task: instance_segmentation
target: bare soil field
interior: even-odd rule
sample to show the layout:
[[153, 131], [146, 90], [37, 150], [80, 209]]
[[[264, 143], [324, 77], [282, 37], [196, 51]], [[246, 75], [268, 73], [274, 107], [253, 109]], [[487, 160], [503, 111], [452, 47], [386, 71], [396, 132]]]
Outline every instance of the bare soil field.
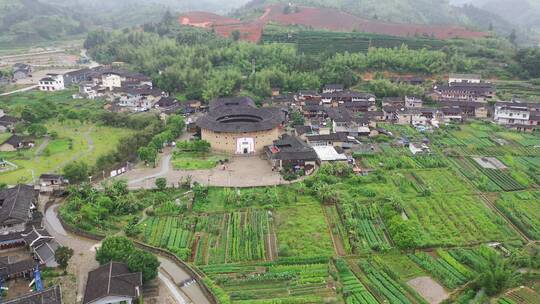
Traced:
[[420, 294], [427, 301], [431, 304], [437, 304], [443, 301], [448, 298], [448, 294], [440, 284], [435, 281], [430, 277], [426, 276], [422, 277], [419, 277], [411, 280], [407, 283]]

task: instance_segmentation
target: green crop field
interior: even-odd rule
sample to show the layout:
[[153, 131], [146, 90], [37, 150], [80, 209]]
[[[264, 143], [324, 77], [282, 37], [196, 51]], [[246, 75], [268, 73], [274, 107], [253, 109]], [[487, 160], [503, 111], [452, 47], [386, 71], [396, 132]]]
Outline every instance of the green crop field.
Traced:
[[495, 213], [486, 207], [476, 196], [470, 195], [433, 195], [426, 198], [418, 198], [413, 201], [404, 201], [404, 208], [406, 213], [409, 218], [419, 223], [419, 234], [418, 238], [420, 246], [457, 246], [499, 240], [504, 240], [517, 239], [517, 236], [504, 221]]
[[540, 239], [540, 191], [532, 191], [530, 192], [502, 193], [500, 197], [495, 204], [498, 209], [502, 212], [518, 227], [531, 238], [536, 239]]
[[332, 256], [334, 252], [328, 225], [323, 214], [322, 207], [314, 202], [309, 204], [296, 204], [295, 206], [279, 208], [276, 212], [276, 219], [275, 223], [280, 255], [289, 256], [302, 256], [323, 255]]

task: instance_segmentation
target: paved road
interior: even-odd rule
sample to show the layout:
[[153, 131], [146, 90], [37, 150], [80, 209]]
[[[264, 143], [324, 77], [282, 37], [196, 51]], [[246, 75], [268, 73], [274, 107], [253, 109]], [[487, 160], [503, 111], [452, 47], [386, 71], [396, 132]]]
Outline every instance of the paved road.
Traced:
[[[45, 211], [44, 224], [50, 234], [56, 238], [60, 244], [67, 245], [73, 249], [75, 254], [72, 259], [70, 270], [75, 273], [79, 281], [78, 288], [78, 301], [82, 300], [83, 295], [88, 272], [96, 268], [98, 264], [95, 260], [95, 249], [100, 243], [96, 241], [79, 237], [68, 232], [62, 227], [57, 214], [59, 205], [54, 205]], [[168, 259], [158, 256], [158, 258], [161, 264], [160, 269], [160, 278], [167, 287], [177, 302], [181, 304], [188, 303], [205, 304], [209, 303], [198, 285], [196, 284], [180, 288], [176, 285], [185, 280], [191, 278], [184, 270]]]
[[38, 85], [34, 85], [22, 89], [16, 90], [13, 91], [0, 94], [0, 97], [5, 96], [6, 96], [18, 93], [30, 91], [34, 89], [38, 88]]
[[159, 165], [155, 168], [145, 169], [141, 169], [146, 173], [139, 177], [135, 177], [128, 180], [128, 185], [132, 186], [138, 184], [149, 184], [149, 181], [152, 181], [151, 187], [154, 185], [153, 180], [162, 177], [166, 177], [171, 170], [172, 150], [170, 149], [165, 150]]

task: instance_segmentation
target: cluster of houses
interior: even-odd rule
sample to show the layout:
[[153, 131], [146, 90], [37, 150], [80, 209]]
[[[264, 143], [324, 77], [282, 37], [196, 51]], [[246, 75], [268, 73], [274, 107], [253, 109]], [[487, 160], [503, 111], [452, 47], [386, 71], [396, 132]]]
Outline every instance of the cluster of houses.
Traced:
[[[263, 107], [278, 107], [285, 111], [298, 111], [304, 118], [306, 123], [294, 126], [294, 131], [280, 137], [265, 149], [266, 156], [277, 170], [288, 166], [310, 170], [317, 164], [331, 161], [355, 162], [343, 152], [361, 147], [361, 138], [375, 135], [386, 132], [376, 126], [378, 122], [387, 122], [397, 124], [414, 126], [420, 131], [425, 131], [450, 122], [463, 122], [469, 119], [491, 119], [496, 123], [520, 131], [530, 132], [536, 128], [540, 119], [540, 104], [522, 102], [515, 100], [511, 102], [490, 102], [495, 95], [495, 88], [491, 83], [485, 82], [477, 75], [469, 75], [451, 74], [447, 85], [434, 87], [433, 91], [428, 96], [432, 98], [428, 104], [419, 96], [390, 97], [382, 98], [381, 110], [377, 107], [375, 95], [347, 90], [341, 85], [326, 85], [320, 93], [315, 91], [301, 91], [291, 96], [277, 95], [263, 102]], [[422, 154], [431, 152], [426, 143], [409, 143], [411, 154]], [[395, 81], [410, 81], [420, 85], [424, 82], [417, 79], [395, 79]]]
[[7, 85], [18, 80], [25, 79], [31, 77], [32, 77], [33, 70], [32, 66], [25, 64], [21, 63], [17, 63], [12, 66], [11, 73], [11, 75], [0, 75], [0, 85]]
[[161, 113], [164, 117], [176, 113], [192, 114], [205, 108], [200, 101], [189, 101], [181, 104], [174, 98], [169, 96], [166, 92], [154, 87], [151, 78], [145, 75], [118, 68], [101, 66], [90, 69], [83, 69], [62, 74], [49, 74], [39, 82], [39, 90], [44, 91], [58, 91], [74, 85], [79, 87], [78, 93], [72, 97], [76, 99], [88, 99], [92, 100], [98, 98], [104, 99], [108, 101], [106, 109], [113, 112], [144, 112], [153, 110]]
[[[36, 272], [47, 267], [58, 267], [54, 254], [60, 245], [52, 235], [42, 225], [43, 214], [38, 211], [38, 201], [39, 191], [34, 186], [24, 185], [18, 185], [11, 188], [0, 190], [0, 252], [4, 253], [0, 259], [0, 283], [5, 284], [12, 280], [25, 280], [24, 285], [31, 281], [36, 284]], [[110, 262], [97, 268], [89, 273], [83, 301], [84, 304], [126, 303], [134, 303], [142, 296], [142, 273], [130, 273], [126, 264], [114, 262]], [[62, 299], [60, 286], [53, 286], [46, 289], [36, 291], [3, 301], [3, 303], [20, 304], [62, 304]], [[43, 175], [40, 179], [41, 186], [46, 185], [58, 186], [66, 182], [62, 176], [50, 175]], [[9, 254], [18, 248], [27, 250], [28, 254], [27, 258], [22, 258], [20, 252], [16, 257]]]

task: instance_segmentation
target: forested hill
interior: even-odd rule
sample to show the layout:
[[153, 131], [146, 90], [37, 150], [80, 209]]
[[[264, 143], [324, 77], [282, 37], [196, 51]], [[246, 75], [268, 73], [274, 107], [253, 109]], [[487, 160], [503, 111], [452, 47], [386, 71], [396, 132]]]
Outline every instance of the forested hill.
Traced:
[[80, 21], [76, 13], [70, 9], [59, 7], [35, 0], [0, 0], [0, 45], [21, 42], [54, 39], [63, 36], [80, 34], [85, 32], [84, 25]]
[[[508, 22], [494, 14], [478, 8], [462, 7], [450, 5], [448, 1], [418, 0], [297, 0], [292, 3], [299, 5], [333, 8], [336, 8], [355, 15], [372, 19], [378, 19], [384, 21], [403, 23], [428, 24], [450, 24], [466, 26], [482, 30], [487, 30], [491, 27], [503, 29], [507, 31], [511, 27]], [[239, 17], [252, 15], [253, 11], [262, 11], [264, 7], [270, 4], [281, 3], [288, 3], [291, 1], [275, 0], [253, 0], [234, 14]]]
[[227, 13], [247, 2], [249, 0], [231, 0], [225, 1], [215, 0], [84, 0], [0, 0], [0, 46], [10, 46], [62, 39], [81, 38], [91, 29], [100, 28], [119, 28], [143, 24], [160, 20], [167, 10], [173, 12], [180, 12], [194, 10], [205, 10], [220, 13]]

